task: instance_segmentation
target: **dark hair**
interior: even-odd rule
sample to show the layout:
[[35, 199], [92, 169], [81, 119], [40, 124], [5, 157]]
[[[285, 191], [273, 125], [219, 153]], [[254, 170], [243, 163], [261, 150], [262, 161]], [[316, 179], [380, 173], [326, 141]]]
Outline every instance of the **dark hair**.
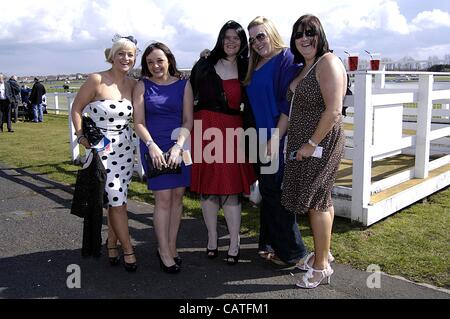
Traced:
[[315, 44], [317, 49], [316, 58], [321, 56], [330, 51], [328, 42], [320, 20], [316, 16], [309, 14], [307, 14], [302, 16], [297, 20], [293, 26], [292, 32], [290, 40], [290, 49], [294, 56], [294, 63], [300, 63], [305, 64], [305, 58], [301, 55], [296, 46], [295, 39], [295, 35], [300, 26], [301, 26], [303, 30], [309, 29], [313, 30], [318, 37], [318, 43]]
[[242, 26], [238, 23], [232, 20], [228, 20], [222, 27], [219, 33], [216, 44], [208, 58], [212, 65], [215, 65], [221, 58], [226, 58], [226, 54], [224, 50], [224, 43], [226, 31], [230, 29], [235, 30], [240, 39], [240, 46], [239, 51], [236, 58], [238, 69], [239, 79], [242, 80], [244, 79], [247, 71], [248, 61], [248, 42], [246, 33]]
[[176, 66], [176, 60], [173, 54], [169, 48], [164, 44], [160, 42], [154, 42], [147, 47], [144, 52], [141, 59], [141, 77], [153, 77], [148, 67], [147, 63], [146, 58], [150, 53], [156, 49], [162, 50], [166, 56], [168, 60], [169, 66], [169, 75], [178, 77], [181, 73]]

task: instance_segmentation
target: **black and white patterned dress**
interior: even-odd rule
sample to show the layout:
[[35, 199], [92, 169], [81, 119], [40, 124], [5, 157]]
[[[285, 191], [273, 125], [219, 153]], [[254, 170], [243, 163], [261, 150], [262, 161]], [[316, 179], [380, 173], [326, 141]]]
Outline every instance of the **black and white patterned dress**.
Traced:
[[127, 203], [127, 199], [128, 187], [132, 178], [134, 161], [135, 148], [133, 142], [134, 133], [129, 125], [133, 114], [133, 107], [131, 102], [126, 99], [121, 100], [105, 100], [95, 101], [88, 104], [85, 110], [104, 134], [111, 142], [112, 151], [100, 151], [99, 155], [106, 170], [107, 174], [107, 179], [105, 188], [104, 205], [108, 207], [114, 207], [123, 205]]
[[[282, 203], [286, 209], [292, 212], [301, 214], [313, 209], [321, 212], [326, 211], [333, 205], [331, 194], [340, 162], [344, 152], [345, 137], [343, 128], [342, 117], [319, 144], [323, 149], [322, 158], [309, 157], [300, 161], [287, 159], [284, 174], [283, 184]], [[287, 95], [289, 103], [294, 98], [288, 130], [287, 154], [299, 149], [303, 143], [307, 143], [316, 130], [322, 114], [326, 107], [315, 72], [315, 66], [295, 88], [295, 96], [289, 88]]]

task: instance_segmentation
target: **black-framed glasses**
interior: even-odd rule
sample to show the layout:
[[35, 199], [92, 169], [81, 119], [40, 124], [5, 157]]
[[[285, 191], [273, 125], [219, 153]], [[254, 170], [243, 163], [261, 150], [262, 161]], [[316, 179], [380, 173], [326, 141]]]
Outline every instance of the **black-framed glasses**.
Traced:
[[317, 34], [316, 33], [314, 30], [310, 29], [309, 30], [301, 31], [295, 33], [294, 38], [295, 40], [303, 38], [304, 34], [307, 37], [313, 37]]
[[256, 42], [257, 39], [260, 43], [261, 42], [265, 40], [267, 36], [264, 32], [261, 32], [257, 34], [254, 38], [250, 37], [249, 40], [249, 44], [252, 45]]

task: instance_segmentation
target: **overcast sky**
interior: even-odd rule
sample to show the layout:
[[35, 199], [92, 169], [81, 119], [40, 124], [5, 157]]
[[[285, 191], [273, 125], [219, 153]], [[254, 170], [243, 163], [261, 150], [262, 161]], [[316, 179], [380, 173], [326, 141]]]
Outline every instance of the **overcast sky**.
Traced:
[[0, 71], [8, 75], [41, 75], [96, 72], [110, 67], [104, 60], [103, 50], [112, 44], [111, 39], [114, 34], [133, 35], [138, 39], [138, 47], [143, 50], [153, 39], [166, 43], [175, 54], [179, 67], [191, 67], [202, 49], [213, 47], [221, 26], [230, 19], [236, 20], [246, 29], [249, 22], [258, 15], [263, 15], [272, 20], [288, 45], [293, 23], [304, 13], [313, 13], [321, 19], [331, 47], [338, 56], [345, 57], [344, 51], [357, 51], [364, 57], [364, 50], [379, 52], [384, 56], [396, 60], [408, 55], [416, 59], [427, 59], [430, 55], [441, 58], [450, 53], [450, 0], [322, 0], [305, 1], [297, 0], [128, 0], [13, 0], [0, 8]]

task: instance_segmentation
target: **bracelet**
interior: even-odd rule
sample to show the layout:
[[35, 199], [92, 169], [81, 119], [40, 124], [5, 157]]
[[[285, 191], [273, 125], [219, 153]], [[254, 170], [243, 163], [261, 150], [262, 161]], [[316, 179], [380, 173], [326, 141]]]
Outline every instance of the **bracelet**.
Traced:
[[176, 144], [173, 146], [176, 146], [180, 149], [182, 149], [182, 146], [177, 142], [173, 143]]
[[82, 138], [86, 138], [86, 136], [82, 135], [77, 138], [77, 142], [79, 145]]
[[308, 145], [309, 144], [314, 147], [317, 147], [319, 145], [317, 144], [310, 139], [308, 141]]
[[150, 139], [150, 141], [149, 139], [146, 143], [146, 146], [149, 147], [153, 142], [154, 144], [154, 141]]

